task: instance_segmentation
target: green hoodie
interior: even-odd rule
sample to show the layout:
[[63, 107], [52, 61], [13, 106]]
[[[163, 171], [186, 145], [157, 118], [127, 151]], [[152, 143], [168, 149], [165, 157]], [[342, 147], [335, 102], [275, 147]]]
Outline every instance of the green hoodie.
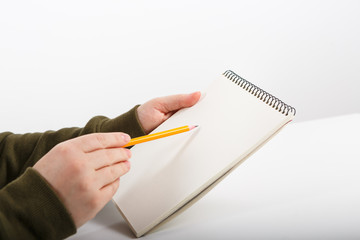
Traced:
[[102, 116], [94, 117], [88, 122], [84, 128], [65, 128], [58, 131], [48, 131], [44, 133], [19, 134], [15, 134], [8, 132], [0, 133], [0, 239], [62, 239], [76, 233], [76, 227], [71, 216], [55, 192], [43, 177], [35, 170], [31, 167], [56, 145], [61, 142], [86, 134], [100, 132], [123, 132], [127, 133], [132, 137], [136, 137], [145, 134], [139, 122], [137, 115], [137, 106], [128, 112], [114, 119], [109, 119]]

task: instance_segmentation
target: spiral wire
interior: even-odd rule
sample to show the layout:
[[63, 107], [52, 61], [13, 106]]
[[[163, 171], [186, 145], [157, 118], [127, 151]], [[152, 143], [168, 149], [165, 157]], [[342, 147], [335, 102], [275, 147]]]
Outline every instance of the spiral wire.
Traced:
[[231, 70], [228, 70], [223, 73], [223, 75], [233, 82], [238, 85], [242, 88], [258, 98], [264, 102], [268, 105], [272, 107], [276, 110], [287, 116], [291, 112], [294, 116], [296, 113], [296, 109], [293, 107], [285, 103], [279, 99], [252, 83], [239, 76]]

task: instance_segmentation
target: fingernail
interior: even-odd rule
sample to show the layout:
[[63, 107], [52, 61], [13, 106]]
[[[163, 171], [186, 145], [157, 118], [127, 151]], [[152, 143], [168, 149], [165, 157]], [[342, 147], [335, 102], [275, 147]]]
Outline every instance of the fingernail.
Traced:
[[132, 154], [130, 150], [128, 149], [126, 149], [126, 152], [129, 158], [131, 158]]
[[129, 170], [130, 168], [130, 162], [129, 161], [125, 161], [124, 164], [126, 164], [127, 169]]
[[128, 134], [123, 134], [123, 137], [124, 141], [129, 142], [131, 138], [130, 137]]

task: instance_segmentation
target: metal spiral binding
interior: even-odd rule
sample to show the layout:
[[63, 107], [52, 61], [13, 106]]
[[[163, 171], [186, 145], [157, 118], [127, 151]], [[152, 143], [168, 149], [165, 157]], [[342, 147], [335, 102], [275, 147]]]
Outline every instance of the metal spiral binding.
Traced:
[[284, 102], [272, 95], [255, 85], [250, 82], [239, 76], [231, 70], [228, 70], [223, 73], [224, 77], [225, 76], [233, 82], [241, 87], [264, 102], [277, 110], [283, 114], [287, 115], [286, 116], [290, 113], [296, 114], [296, 109], [293, 107], [289, 105], [284, 103]]

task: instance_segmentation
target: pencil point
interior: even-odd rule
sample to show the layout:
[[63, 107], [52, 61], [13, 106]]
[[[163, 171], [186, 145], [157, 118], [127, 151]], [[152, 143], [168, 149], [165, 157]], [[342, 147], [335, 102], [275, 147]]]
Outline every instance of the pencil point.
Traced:
[[198, 127], [198, 125], [193, 125], [189, 126], [189, 129], [191, 130]]

